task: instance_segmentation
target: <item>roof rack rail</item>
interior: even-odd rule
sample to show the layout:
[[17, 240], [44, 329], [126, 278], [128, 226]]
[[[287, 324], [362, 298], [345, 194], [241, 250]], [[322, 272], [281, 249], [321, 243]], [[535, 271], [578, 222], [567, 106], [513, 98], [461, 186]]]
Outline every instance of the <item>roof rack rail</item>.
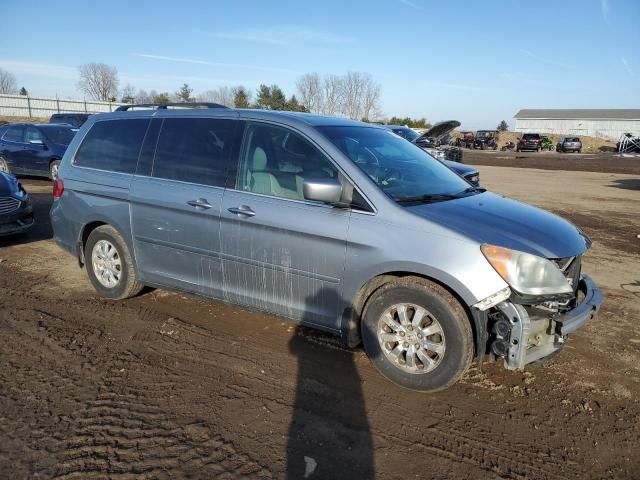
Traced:
[[186, 102], [182, 103], [178, 102], [171, 102], [169, 103], [150, 103], [138, 104], [122, 105], [118, 107], [115, 111], [126, 111], [132, 108], [146, 108], [167, 109], [167, 107], [192, 108], [222, 108], [224, 109], [229, 108], [223, 105], [215, 103], [207, 102]]

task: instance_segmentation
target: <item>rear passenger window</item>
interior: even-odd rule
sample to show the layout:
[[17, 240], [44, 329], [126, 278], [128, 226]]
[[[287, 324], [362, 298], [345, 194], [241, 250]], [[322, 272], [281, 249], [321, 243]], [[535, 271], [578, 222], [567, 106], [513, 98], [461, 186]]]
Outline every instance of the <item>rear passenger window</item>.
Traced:
[[135, 172], [138, 158], [144, 136], [149, 123], [149, 119], [128, 119], [96, 122], [87, 134], [77, 152], [73, 164], [84, 167], [131, 174]]
[[156, 149], [152, 172], [153, 177], [182, 181], [192, 183], [224, 187], [231, 156], [235, 142], [235, 129], [237, 122], [227, 119], [195, 118], [166, 118], [162, 125]]

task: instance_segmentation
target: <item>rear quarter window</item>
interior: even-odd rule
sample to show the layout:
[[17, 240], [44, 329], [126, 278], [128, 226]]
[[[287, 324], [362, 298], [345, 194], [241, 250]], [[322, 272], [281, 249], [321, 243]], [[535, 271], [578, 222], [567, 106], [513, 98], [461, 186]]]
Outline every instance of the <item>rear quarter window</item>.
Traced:
[[135, 172], [139, 154], [144, 137], [149, 123], [149, 119], [128, 119], [122, 120], [99, 121], [94, 124], [86, 135], [75, 156], [74, 164], [79, 166], [109, 171], [131, 174]]

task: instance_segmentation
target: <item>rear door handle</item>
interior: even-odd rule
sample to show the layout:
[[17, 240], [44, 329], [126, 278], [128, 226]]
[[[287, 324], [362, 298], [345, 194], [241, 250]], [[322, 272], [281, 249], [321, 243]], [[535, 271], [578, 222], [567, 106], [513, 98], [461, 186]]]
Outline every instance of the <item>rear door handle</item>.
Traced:
[[200, 199], [188, 201], [187, 204], [196, 208], [208, 209], [212, 207], [212, 205], [208, 203], [207, 199], [201, 198]]
[[242, 206], [229, 208], [228, 211], [237, 215], [242, 216], [252, 217], [256, 215], [256, 214], [249, 206], [243, 205]]

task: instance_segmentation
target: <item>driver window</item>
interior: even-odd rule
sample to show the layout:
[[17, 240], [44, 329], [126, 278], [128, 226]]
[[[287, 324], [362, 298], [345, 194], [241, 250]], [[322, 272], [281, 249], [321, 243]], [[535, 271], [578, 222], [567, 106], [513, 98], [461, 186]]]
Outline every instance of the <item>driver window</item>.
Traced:
[[265, 124], [250, 124], [247, 129], [244, 142], [243, 155], [236, 185], [239, 190], [304, 201], [303, 188], [304, 179], [338, 178], [338, 171], [323, 154], [300, 135], [287, 129]]

